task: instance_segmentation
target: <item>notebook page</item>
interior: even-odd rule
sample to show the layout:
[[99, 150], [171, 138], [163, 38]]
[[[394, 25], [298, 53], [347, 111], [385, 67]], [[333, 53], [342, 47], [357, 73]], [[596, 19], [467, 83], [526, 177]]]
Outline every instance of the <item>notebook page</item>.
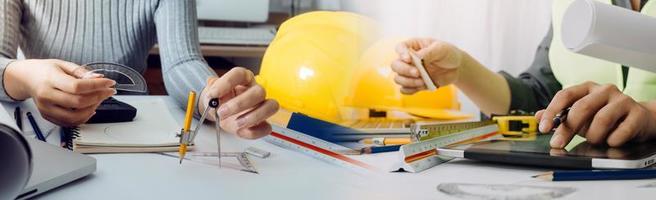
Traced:
[[177, 146], [179, 141], [176, 135], [180, 128], [179, 125], [170, 113], [166, 103], [161, 99], [152, 99], [148, 100], [141, 100], [128, 103], [137, 108], [137, 115], [133, 122], [115, 123], [91, 124], [85, 124], [80, 127], [80, 136], [75, 141], [76, 145], [108, 146], [142, 147], [165, 146]]

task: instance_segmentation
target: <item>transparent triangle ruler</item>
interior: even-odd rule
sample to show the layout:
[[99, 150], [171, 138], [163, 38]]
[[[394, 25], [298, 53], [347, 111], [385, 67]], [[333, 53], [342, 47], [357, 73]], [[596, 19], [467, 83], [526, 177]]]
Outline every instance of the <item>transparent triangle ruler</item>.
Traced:
[[451, 145], [463, 144], [501, 137], [501, 134], [498, 134], [499, 127], [495, 124], [491, 124], [467, 130], [438, 137], [435, 137], [430, 139], [401, 146], [399, 151], [401, 158], [401, 164], [395, 169], [402, 169], [409, 172], [420, 172], [427, 169], [452, 159], [452, 158], [444, 156], [438, 156], [436, 148]]
[[[259, 174], [259, 173], [253, 162], [249, 158], [247, 152], [221, 152], [222, 158], [235, 158], [238, 162], [239, 166], [226, 166], [226, 167], [235, 169], [246, 172], [252, 173]], [[218, 154], [217, 152], [189, 152], [189, 156], [185, 157], [184, 159], [189, 161], [212, 165], [215, 166], [219, 166], [216, 158]], [[163, 155], [172, 157], [179, 158], [179, 154], [178, 156], [177, 153], [160, 153]]]
[[263, 139], [266, 141], [273, 144], [290, 150], [296, 151], [314, 158], [333, 164], [353, 170], [359, 173], [369, 173], [373, 171], [379, 171], [378, 169], [364, 162], [349, 157], [346, 155], [356, 155], [360, 152], [343, 146], [322, 140], [290, 129], [281, 127], [277, 125], [272, 125], [273, 129], [272, 133]]

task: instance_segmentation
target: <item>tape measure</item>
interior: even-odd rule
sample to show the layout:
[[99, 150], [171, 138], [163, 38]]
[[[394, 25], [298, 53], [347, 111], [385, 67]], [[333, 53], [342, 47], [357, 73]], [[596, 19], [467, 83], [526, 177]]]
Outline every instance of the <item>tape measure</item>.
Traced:
[[286, 128], [273, 124], [272, 127], [272, 133], [264, 138], [264, 140], [275, 145], [301, 153], [326, 162], [351, 169], [359, 173], [369, 173], [373, 171], [378, 171], [378, 169], [366, 163], [351, 158], [345, 155], [359, 154], [359, 152], [349, 148], [322, 140], [294, 130]]
[[413, 141], [422, 141], [455, 133], [488, 125], [494, 124], [498, 125], [499, 129], [498, 132], [505, 136], [513, 137], [514, 136], [520, 136], [526, 133], [532, 133], [537, 132], [537, 121], [534, 116], [495, 116], [490, 120], [474, 122], [452, 123], [442, 123], [438, 124], [430, 123], [420, 123], [412, 124], [410, 128]]
[[487, 120], [489, 121], [472, 122], [456, 123], [434, 124], [426, 124], [418, 123], [412, 124], [410, 128], [411, 132], [412, 139], [415, 141], [423, 141], [434, 138], [440, 137], [470, 129], [481, 127], [487, 125], [495, 124], [495, 121]]
[[438, 156], [436, 148], [451, 145], [463, 144], [475, 142], [487, 139], [492, 139], [500, 137], [499, 130], [499, 125], [492, 123], [494, 124], [483, 125], [483, 126], [445, 135], [433, 137], [422, 141], [401, 146], [399, 153], [400, 153], [402, 159], [401, 164], [398, 168], [410, 172], [420, 172], [451, 159], [450, 157]]

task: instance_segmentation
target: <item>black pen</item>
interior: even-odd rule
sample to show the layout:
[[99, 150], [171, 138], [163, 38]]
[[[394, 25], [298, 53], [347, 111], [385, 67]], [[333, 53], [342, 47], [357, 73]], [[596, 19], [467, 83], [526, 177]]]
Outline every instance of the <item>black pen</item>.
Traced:
[[568, 108], [557, 114], [553, 119], [553, 126], [554, 130], [556, 128], [562, 123], [566, 120], [568, 113], [570, 110], [570, 108]]
[[27, 112], [26, 114], [29, 121], [32, 127], [34, 132], [35, 132], [37, 139], [42, 140], [40, 141], [46, 142], [46, 139], [39, 127], [31, 112]]
[[21, 131], [22, 131], [22, 115], [21, 110], [19, 106], [18, 105], [15, 109], [14, 113], [14, 117], [16, 121], [16, 124]]

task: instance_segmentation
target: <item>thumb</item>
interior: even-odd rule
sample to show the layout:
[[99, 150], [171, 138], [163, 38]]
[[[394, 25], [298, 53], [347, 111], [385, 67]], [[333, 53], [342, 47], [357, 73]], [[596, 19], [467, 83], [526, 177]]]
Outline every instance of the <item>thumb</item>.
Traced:
[[250, 86], [255, 84], [254, 74], [250, 71], [244, 68], [236, 67], [229, 71], [221, 77], [208, 80], [209, 89], [208, 96], [212, 98], [221, 98], [229, 94], [233, 94], [235, 87], [240, 85], [245, 86]]
[[69, 62], [61, 60], [55, 60], [55, 64], [67, 74], [77, 78], [81, 78], [89, 71], [82, 66]]
[[460, 50], [454, 46], [448, 43], [444, 42], [436, 41], [431, 44], [426, 48], [424, 48], [418, 51], [417, 54], [427, 65], [433, 64], [437, 64], [439, 68], [449, 69], [453, 69], [459, 67], [461, 58], [462, 56]]

